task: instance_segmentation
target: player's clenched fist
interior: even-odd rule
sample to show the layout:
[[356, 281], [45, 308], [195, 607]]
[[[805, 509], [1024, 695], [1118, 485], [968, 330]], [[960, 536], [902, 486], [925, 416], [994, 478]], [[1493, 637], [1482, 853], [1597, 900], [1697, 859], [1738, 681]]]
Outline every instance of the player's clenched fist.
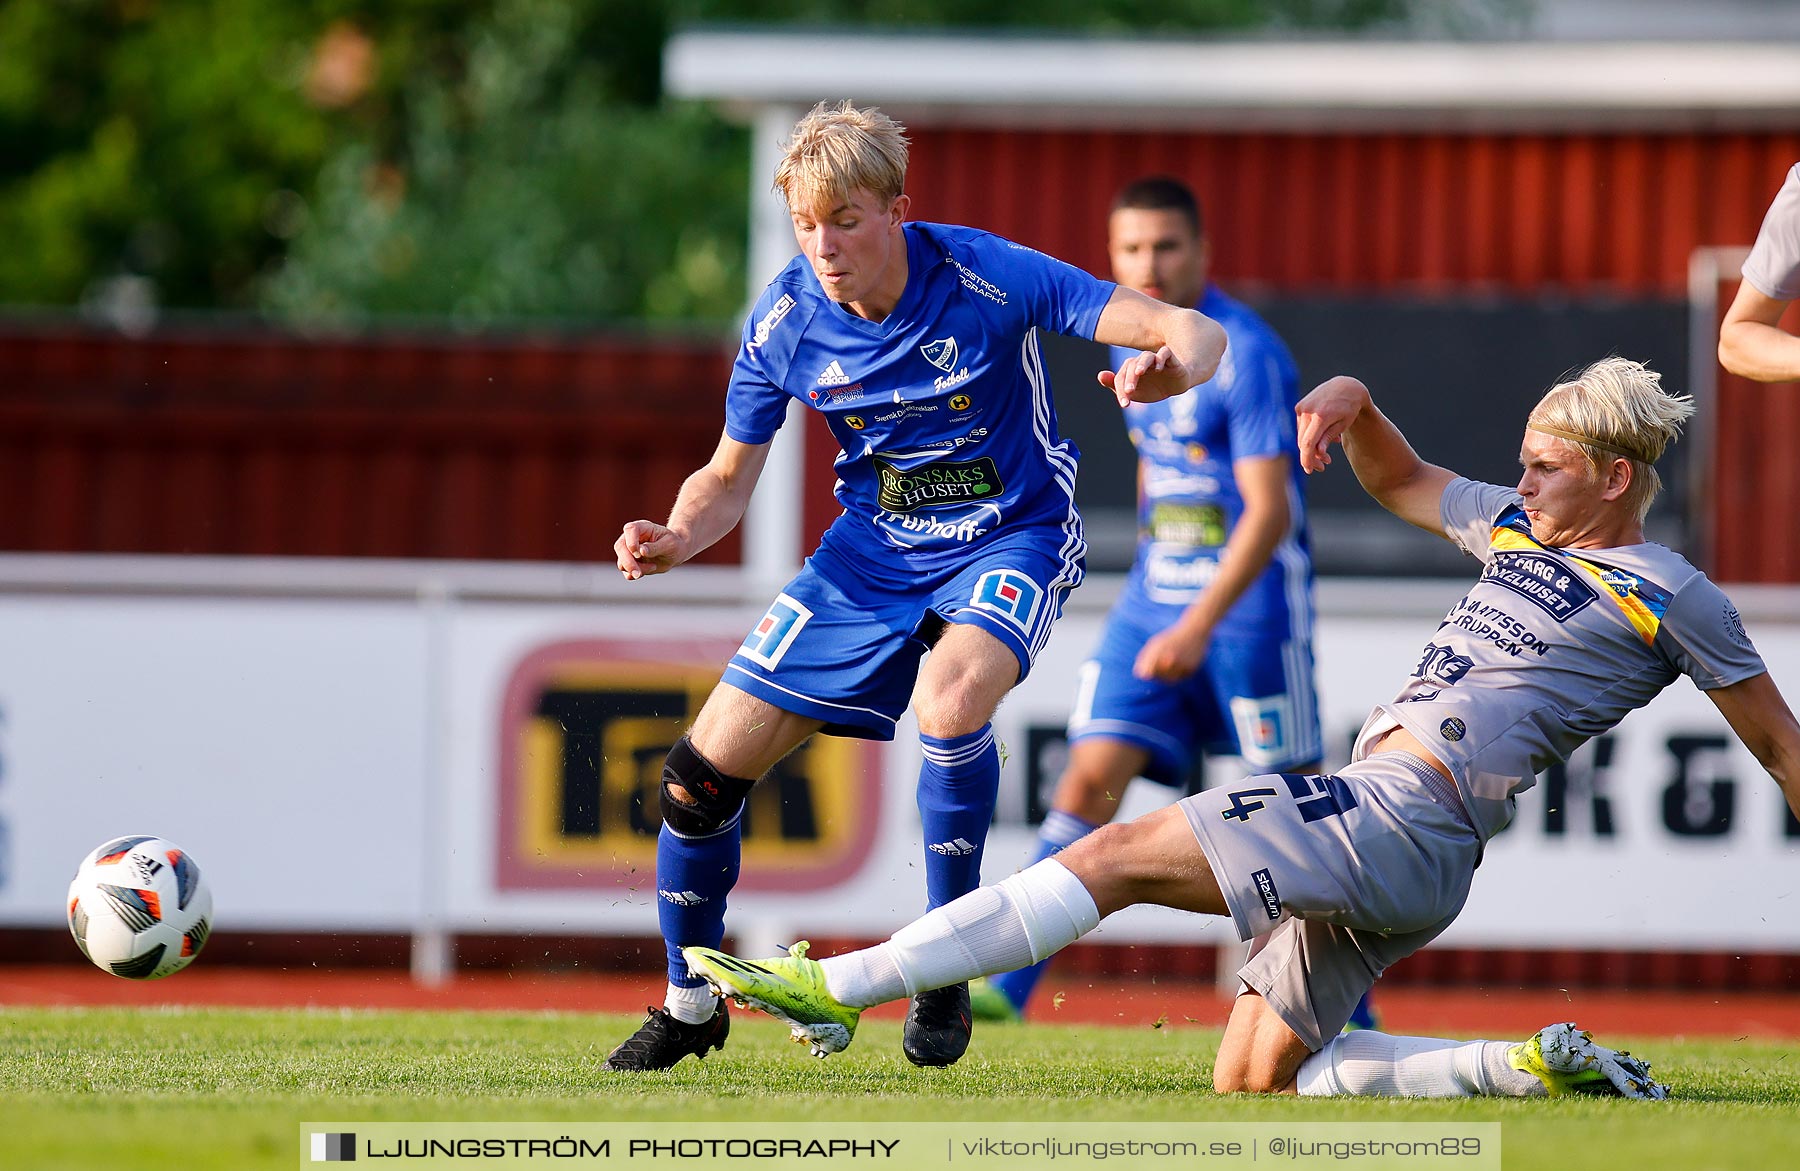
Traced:
[[634, 580], [647, 575], [667, 572], [681, 562], [682, 542], [674, 530], [647, 520], [637, 520], [627, 523], [615, 545], [618, 567], [627, 579]]

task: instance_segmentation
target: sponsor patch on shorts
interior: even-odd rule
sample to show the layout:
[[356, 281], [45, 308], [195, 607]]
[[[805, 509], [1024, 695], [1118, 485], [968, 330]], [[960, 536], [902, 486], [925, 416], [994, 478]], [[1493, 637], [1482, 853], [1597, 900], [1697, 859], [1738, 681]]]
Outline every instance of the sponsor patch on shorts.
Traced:
[[1281, 912], [1281, 902], [1278, 890], [1269, 869], [1265, 868], [1254, 871], [1251, 877], [1255, 883], [1268, 917], [1272, 921], [1279, 920]]
[[1235, 696], [1230, 699], [1229, 706], [1242, 758], [1253, 765], [1269, 765], [1283, 760], [1290, 754], [1293, 728], [1295, 723], [1292, 700], [1286, 696], [1254, 697]]
[[774, 669], [813, 614], [810, 609], [784, 593], [779, 596], [746, 638], [739, 653], [767, 668]]
[[977, 582], [971, 598], [972, 605], [999, 615], [1023, 631], [1028, 631], [1043, 599], [1043, 590], [1033, 581], [1021, 573], [1011, 570], [995, 570], [982, 575]]

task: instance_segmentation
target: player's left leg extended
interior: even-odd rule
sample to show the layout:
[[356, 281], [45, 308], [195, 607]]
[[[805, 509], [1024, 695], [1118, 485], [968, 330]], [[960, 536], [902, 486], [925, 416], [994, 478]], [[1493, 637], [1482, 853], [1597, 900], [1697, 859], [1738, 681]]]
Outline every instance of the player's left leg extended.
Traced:
[[[1127, 785], [1143, 771], [1150, 754], [1137, 744], [1104, 735], [1074, 740], [1071, 744], [1068, 762], [1056, 788], [1052, 809], [1041, 824], [1033, 863], [1052, 857], [1111, 821]], [[1049, 961], [1043, 962], [989, 978], [975, 989], [972, 1006], [979, 1019], [1019, 1020]]]
[[1225, 901], [1182, 813], [1170, 806], [1125, 825], [1107, 826], [1059, 855], [957, 899], [911, 923], [879, 946], [814, 961], [799, 954], [772, 960], [746, 961], [702, 948], [689, 948], [687, 961], [722, 990], [800, 1026], [827, 1025], [827, 1030], [804, 1033], [819, 1052], [822, 1034], [835, 1037], [823, 1049], [831, 1053], [848, 1044], [858, 1009], [955, 985], [981, 975], [1016, 969], [1047, 957], [1097, 926], [1104, 914], [1141, 901], [1224, 915]]

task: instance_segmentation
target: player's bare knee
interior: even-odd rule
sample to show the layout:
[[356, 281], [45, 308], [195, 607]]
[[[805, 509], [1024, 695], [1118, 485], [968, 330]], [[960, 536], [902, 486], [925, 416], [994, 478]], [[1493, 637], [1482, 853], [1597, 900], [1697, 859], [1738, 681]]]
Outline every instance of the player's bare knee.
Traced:
[[981, 709], [971, 688], [952, 685], [928, 696], [920, 696], [915, 703], [915, 712], [921, 734], [940, 739], [954, 739], [972, 734], [988, 723], [992, 713]]
[[1108, 822], [1115, 813], [1125, 785], [1102, 773], [1088, 770], [1071, 768], [1059, 779], [1053, 800], [1054, 807], [1073, 812], [1084, 820], [1094, 823]]

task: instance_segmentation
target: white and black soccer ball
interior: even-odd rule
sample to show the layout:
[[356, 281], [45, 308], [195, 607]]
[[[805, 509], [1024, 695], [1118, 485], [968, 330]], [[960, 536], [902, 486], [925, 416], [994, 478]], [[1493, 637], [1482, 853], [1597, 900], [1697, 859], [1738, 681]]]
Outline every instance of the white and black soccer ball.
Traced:
[[158, 979], [183, 969], [199, 954], [211, 932], [212, 896], [198, 866], [185, 851], [166, 840], [145, 835], [116, 838], [92, 851], [81, 864], [68, 892], [68, 920], [71, 933], [85, 955], [98, 967], [124, 978], [141, 980]]

